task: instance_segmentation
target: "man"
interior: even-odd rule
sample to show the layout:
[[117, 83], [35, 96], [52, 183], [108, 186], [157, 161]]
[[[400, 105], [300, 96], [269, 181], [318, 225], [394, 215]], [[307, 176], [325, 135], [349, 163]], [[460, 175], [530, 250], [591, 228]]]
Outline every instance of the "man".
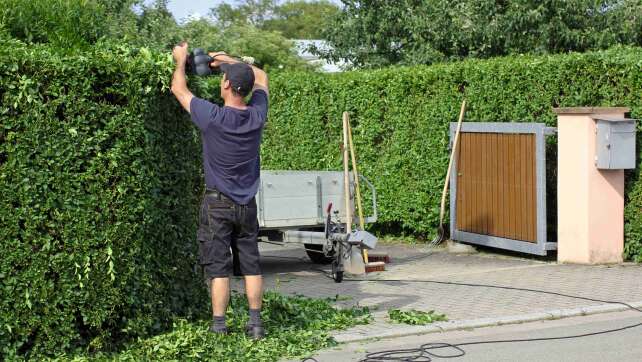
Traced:
[[[200, 261], [211, 290], [213, 321], [210, 332], [224, 334], [228, 332], [225, 321], [225, 314], [229, 301], [229, 276], [232, 271], [231, 245], [237, 249], [240, 271], [244, 277], [250, 317], [246, 331], [254, 340], [265, 337], [260, 316], [262, 297], [262, 281], [257, 240], [258, 226], [255, 196], [258, 190], [260, 169], [259, 150], [262, 134], [268, 111], [268, 78], [263, 70], [235, 60], [222, 52], [208, 54], [215, 59], [209, 66], [219, 68], [223, 74], [220, 85], [220, 92], [225, 106], [219, 106], [194, 96], [187, 87], [185, 67], [189, 46], [184, 42], [174, 47], [173, 54], [176, 65], [172, 80], [171, 90], [181, 104], [191, 115], [191, 119], [201, 131], [206, 192], [201, 207], [198, 233]], [[251, 91], [252, 96], [248, 103], [244, 101]]]

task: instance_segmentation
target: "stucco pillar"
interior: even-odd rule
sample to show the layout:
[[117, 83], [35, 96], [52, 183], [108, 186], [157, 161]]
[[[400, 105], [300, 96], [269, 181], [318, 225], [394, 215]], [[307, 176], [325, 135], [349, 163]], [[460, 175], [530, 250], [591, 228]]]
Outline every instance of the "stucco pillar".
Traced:
[[595, 164], [596, 136], [596, 122], [593, 118], [623, 118], [630, 109], [621, 108], [581, 107], [583, 108], [557, 108], [553, 110], [558, 116], [558, 184], [557, 188], [558, 208], [558, 262], [590, 264], [615, 263], [622, 262], [624, 218], [624, 170], [598, 170]]

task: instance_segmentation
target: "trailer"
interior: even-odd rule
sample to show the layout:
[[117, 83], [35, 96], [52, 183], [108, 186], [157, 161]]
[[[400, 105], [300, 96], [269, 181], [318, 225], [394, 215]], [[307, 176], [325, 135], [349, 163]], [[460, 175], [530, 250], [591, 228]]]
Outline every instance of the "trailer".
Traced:
[[[341, 171], [270, 171], [262, 170], [257, 198], [259, 230], [259, 241], [282, 245], [290, 243], [301, 244], [312, 261], [321, 264], [332, 264], [332, 276], [337, 283], [342, 281], [344, 271], [353, 274], [362, 274], [366, 271], [363, 256], [363, 249], [372, 249], [376, 246], [377, 238], [364, 230], [356, 230], [347, 234], [346, 221], [344, 175]], [[360, 178], [370, 190], [373, 214], [364, 218], [365, 223], [374, 223], [377, 219], [376, 191], [372, 183], [360, 174]], [[349, 187], [350, 207], [354, 210], [354, 193], [355, 188], [353, 175], [351, 174]]]

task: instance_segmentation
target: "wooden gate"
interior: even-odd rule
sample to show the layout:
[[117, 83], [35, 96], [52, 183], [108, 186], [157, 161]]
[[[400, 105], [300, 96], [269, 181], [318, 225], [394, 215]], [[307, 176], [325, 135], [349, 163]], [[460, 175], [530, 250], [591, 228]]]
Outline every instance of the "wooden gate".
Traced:
[[[556, 249], [556, 243], [546, 242], [546, 202], [545, 135], [553, 133], [555, 129], [547, 128], [544, 124], [532, 123], [463, 123], [451, 180], [451, 239], [459, 241], [541, 255], [545, 255], [547, 251]], [[456, 123], [451, 125], [451, 140], [455, 139]]]

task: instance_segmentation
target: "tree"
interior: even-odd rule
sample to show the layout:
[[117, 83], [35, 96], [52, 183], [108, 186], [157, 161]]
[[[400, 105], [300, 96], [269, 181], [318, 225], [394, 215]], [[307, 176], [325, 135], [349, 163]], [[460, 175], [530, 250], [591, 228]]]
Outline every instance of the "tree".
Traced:
[[[262, 66], [276, 68], [307, 68], [306, 64], [292, 51], [292, 43], [276, 31], [258, 29], [250, 24], [240, 25], [234, 24], [224, 27], [207, 19], [191, 20], [179, 26], [167, 8], [167, 0], [156, 0], [152, 3], [140, 0], [0, 0], [0, 33], [30, 43], [49, 43], [64, 51], [70, 52], [82, 50], [100, 41], [108, 41], [169, 52], [173, 46], [181, 40], [188, 40], [192, 47], [201, 47], [210, 50], [223, 50], [232, 54], [253, 56]], [[267, 4], [268, 0], [260, 0]]]
[[261, 28], [265, 30], [272, 30], [281, 32], [287, 39], [319, 39], [322, 35], [322, 30], [330, 24], [327, 23], [341, 11], [335, 4], [325, 0], [311, 2], [300, 0], [297, 1], [289, 1], [275, 8], [273, 18], [264, 21]]
[[156, 0], [153, 4], [148, 6], [142, 3], [140, 14], [137, 18], [137, 32], [134, 43], [157, 49], [169, 50], [181, 40], [178, 25], [167, 7], [168, 0]]
[[244, 0], [236, 6], [231, 5], [227, 3], [222, 3], [210, 10], [210, 14], [222, 27], [228, 27], [235, 24], [248, 24], [260, 28], [264, 21], [273, 16], [274, 9], [278, 6], [276, 0]]
[[236, 6], [225, 3], [219, 5], [211, 9], [210, 14], [218, 24], [224, 27], [228, 27], [234, 24], [241, 25], [251, 25], [259, 29], [279, 32], [288, 39], [318, 39], [326, 26], [328, 21], [338, 14], [340, 10], [336, 5], [326, 0], [309, 1], [301, 0], [288, 1], [279, 5], [276, 0], [245, 0]]
[[470, 57], [487, 57], [518, 53], [551, 53], [605, 48], [617, 44], [641, 45], [642, 23], [642, 0], [428, 0], [342, 0], [344, 6], [342, 10], [325, 29], [324, 34], [332, 47], [329, 51], [315, 50], [324, 57], [333, 60], [346, 59], [356, 66], [375, 67], [393, 64], [427, 64]]
[[224, 28], [206, 19], [191, 20], [181, 26], [179, 32], [181, 39], [189, 41], [191, 47], [199, 47], [209, 50], [222, 50], [230, 54], [240, 56], [252, 56], [260, 66], [268, 68], [289, 68], [308, 68], [304, 61], [298, 57], [294, 51], [292, 42], [285, 38], [279, 32], [261, 30], [251, 25], [234, 24]]

